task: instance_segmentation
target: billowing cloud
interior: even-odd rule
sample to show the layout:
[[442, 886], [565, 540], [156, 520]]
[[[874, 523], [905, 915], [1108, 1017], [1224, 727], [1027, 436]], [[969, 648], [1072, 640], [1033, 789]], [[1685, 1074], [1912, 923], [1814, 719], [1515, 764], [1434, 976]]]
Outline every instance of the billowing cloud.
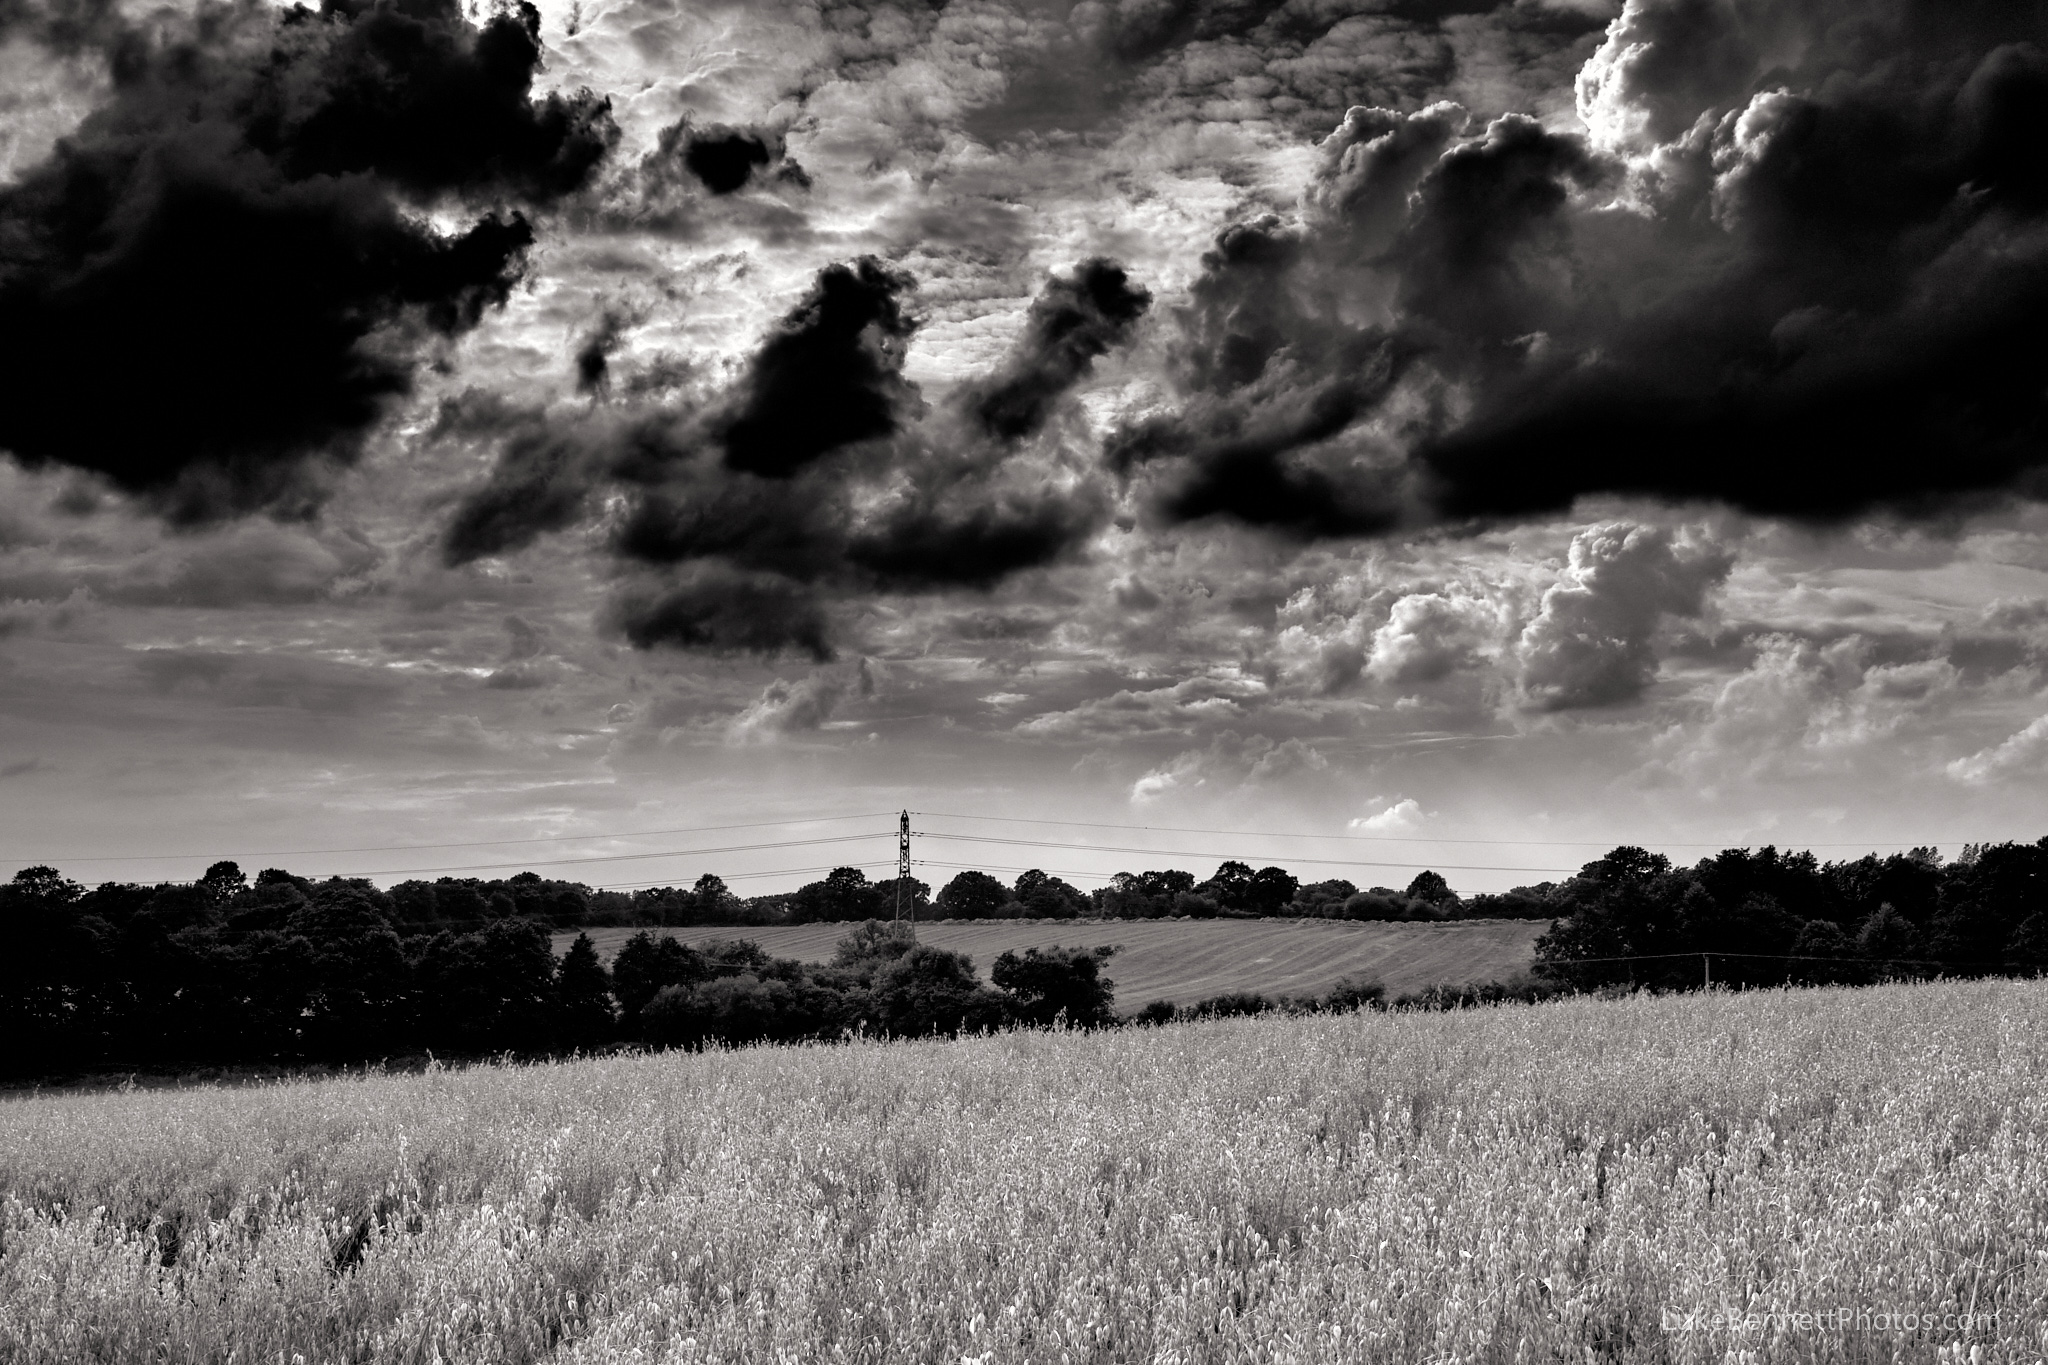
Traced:
[[1718, 685], [1702, 721], [1673, 725], [1659, 738], [1657, 767], [1676, 778], [1720, 789], [1762, 781], [1847, 775], [1881, 757], [1896, 757], [1925, 739], [1925, 724], [1944, 713], [1958, 686], [1957, 669], [1939, 655], [1901, 663], [1876, 663], [1870, 642], [1854, 634], [1824, 645], [1778, 633], [1755, 640], [1755, 657], [1747, 668]]
[[1508, 113], [1469, 136], [1446, 105], [1407, 115], [1355, 110], [1331, 139], [1299, 222], [1250, 221], [1221, 235], [1181, 323], [1189, 341], [1178, 408], [1128, 426], [1111, 451], [1168, 521], [1217, 517], [1309, 535], [1361, 534], [1437, 519], [1552, 513], [1598, 491], [1725, 501], [1750, 510], [1829, 519], [1877, 506], [1917, 512], [1975, 490], [2034, 489], [2046, 458], [2035, 379], [2048, 358], [2035, 318], [2048, 302], [2048, 183], [2033, 152], [2048, 133], [2048, 64], [2035, 7], [1728, 3], [1632, 0], [1580, 77], [1583, 136]]
[[1625, 703], [1638, 699], [1657, 674], [1654, 635], [1664, 618], [1698, 616], [1705, 607], [1708, 592], [1727, 577], [1733, 557], [1715, 544], [1676, 540], [1662, 528], [1614, 523], [1591, 528], [1573, 539], [1568, 566], [1558, 582], [1544, 593], [1539, 614], [1524, 628], [1517, 643], [1520, 690], [1527, 705], [1537, 710], [1552, 711]]
[[[552, 203], [584, 184], [614, 135], [606, 101], [589, 94], [530, 96], [540, 57], [538, 11], [523, 3], [473, 25], [452, 0], [370, 5], [330, 0], [318, 12], [241, 3], [118, 32], [111, 97], [16, 183], [0, 189], [0, 366], [13, 396], [0, 412], [0, 446], [24, 461], [90, 469], [190, 520], [256, 507], [298, 511], [318, 498], [317, 462], [349, 459], [390, 398], [407, 391], [420, 345], [469, 331], [518, 281], [535, 231], [517, 212], [471, 216], [467, 204]], [[442, 232], [416, 211], [440, 204], [468, 224]]]
[[1949, 763], [1945, 769], [1951, 778], [1963, 783], [1980, 784], [2011, 777], [2035, 776], [2048, 767], [2048, 715], [2043, 715], [1996, 745]]
[[1391, 605], [1386, 623], [1373, 633], [1367, 669], [1375, 679], [1400, 687], [1437, 682], [1460, 670], [1475, 666], [1499, 632], [1499, 604], [1453, 590], [1404, 594]]
[[1398, 798], [1384, 804], [1380, 810], [1369, 816], [1355, 818], [1349, 822], [1349, 828], [1373, 834], [1398, 834], [1417, 827], [1421, 822], [1423, 815], [1419, 802], [1412, 798]]
[[1704, 531], [1630, 522], [1596, 523], [1575, 535], [1560, 569], [1498, 561], [1491, 572], [1478, 570], [1485, 558], [1474, 552], [1471, 566], [1432, 581], [1379, 571], [1344, 576], [1295, 593], [1278, 611], [1272, 652], [1287, 682], [1328, 696], [1360, 684], [1409, 698], [1460, 699], [1468, 710], [1495, 706], [1551, 713], [1638, 701], [1659, 670], [1661, 645], [1680, 624], [1698, 625], [1710, 614], [1713, 593], [1728, 577], [1736, 556]]

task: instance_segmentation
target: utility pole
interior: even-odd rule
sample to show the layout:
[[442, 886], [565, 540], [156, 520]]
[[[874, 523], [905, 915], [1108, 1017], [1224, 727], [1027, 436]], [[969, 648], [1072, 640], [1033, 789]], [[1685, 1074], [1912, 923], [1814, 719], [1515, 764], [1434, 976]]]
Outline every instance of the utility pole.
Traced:
[[[907, 809], [901, 812], [899, 823], [899, 848], [898, 871], [896, 883], [896, 921], [901, 922], [903, 915], [903, 901], [906, 884], [910, 876], [911, 861], [910, 852], [910, 829], [909, 814]], [[912, 912], [914, 918], [914, 902]]]
[[1709, 954], [1703, 953], [1703, 988], [1711, 991], [1711, 959]]

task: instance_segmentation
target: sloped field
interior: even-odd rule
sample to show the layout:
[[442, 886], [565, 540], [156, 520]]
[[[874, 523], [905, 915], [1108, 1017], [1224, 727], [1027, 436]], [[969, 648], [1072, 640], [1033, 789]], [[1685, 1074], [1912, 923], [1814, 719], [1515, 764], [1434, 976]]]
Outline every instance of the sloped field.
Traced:
[[[1437, 924], [1286, 920], [1024, 921], [933, 921], [916, 926], [922, 942], [968, 954], [984, 977], [1000, 952], [1056, 943], [1071, 946], [1120, 945], [1109, 966], [1119, 1009], [1128, 1012], [1159, 998], [1183, 1004], [1223, 993], [1252, 992], [1273, 995], [1321, 994], [1346, 976], [1376, 976], [1393, 996], [1439, 984], [1462, 985], [1505, 978], [1528, 969], [1545, 922], [1492, 920]], [[753, 928], [675, 929], [663, 931], [692, 944], [714, 938], [750, 938], [773, 956], [825, 962], [852, 925], [837, 923]], [[608, 960], [636, 929], [591, 929], [600, 956]], [[574, 935], [561, 935], [555, 945], [558, 954]]]

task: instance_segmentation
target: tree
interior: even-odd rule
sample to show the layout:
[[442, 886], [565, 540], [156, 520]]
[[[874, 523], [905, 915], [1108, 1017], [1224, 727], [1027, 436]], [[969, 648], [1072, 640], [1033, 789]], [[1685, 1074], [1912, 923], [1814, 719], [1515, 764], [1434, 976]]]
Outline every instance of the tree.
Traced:
[[740, 900], [718, 876], [707, 873], [700, 876], [690, 893], [695, 922], [710, 925], [737, 923], [741, 905]]
[[[358, 909], [359, 902], [332, 895], [323, 887], [322, 900], [293, 914], [292, 934], [309, 942], [312, 953], [312, 989], [305, 1004], [302, 1032], [307, 1050], [316, 1057], [353, 1060], [389, 1055], [415, 1034], [413, 969], [396, 934], [382, 918], [351, 919], [345, 933], [336, 906]], [[303, 925], [317, 918], [319, 933], [307, 932]]]
[[1857, 950], [1885, 977], [1916, 975], [1924, 964], [1917, 962], [1921, 950], [1918, 932], [1904, 916], [1888, 902], [1882, 904], [1862, 925], [1857, 935]]
[[1346, 879], [1331, 879], [1299, 887], [1293, 901], [1295, 913], [1326, 916], [1341, 914], [1343, 903], [1358, 893], [1358, 888]]
[[1640, 882], [1662, 875], [1670, 870], [1670, 862], [1664, 855], [1654, 854], [1636, 846], [1618, 846], [1602, 858], [1585, 865], [1579, 875], [1587, 880], [1602, 884]]
[[[902, 879], [901, 914], [914, 917], [928, 916], [931, 907], [930, 886], [916, 877]], [[874, 899], [878, 912], [895, 917], [898, 913], [897, 878], [891, 878], [874, 883]]]
[[1175, 904], [1178, 897], [1194, 888], [1195, 880], [1192, 874], [1178, 869], [1138, 873], [1120, 872], [1098, 893], [1097, 902], [1102, 914], [1109, 917], [1140, 918], [1159, 917], [1176, 913]]
[[1054, 944], [1045, 948], [1029, 947], [1021, 955], [1012, 950], [1000, 954], [992, 966], [991, 981], [1011, 998], [1011, 1009], [1020, 1020], [1040, 1026], [1050, 1025], [1062, 1016], [1074, 1027], [1099, 1027], [1114, 1021], [1114, 982], [1101, 971], [1116, 949], [1112, 946], [1066, 948]]
[[1280, 915], [1295, 900], [1301, 884], [1296, 878], [1278, 866], [1269, 866], [1259, 870], [1253, 878], [1248, 895], [1248, 908], [1263, 916]]
[[586, 933], [579, 933], [561, 960], [556, 975], [556, 991], [562, 1041], [570, 1047], [587, 1050], [598, 1047], [611, 1040], [616, 1024], [610, 978], [598, 957], [593, 942]]
[[98, 1023], [106, 956], [100, 939], [75, 912], [84, 890], [46, 866], [22, 869], [0, 892], [0, 928], [7, 936], [0, 963], [0, 1073], [27, 1072], [39, 1067], [67, 1068], [88, 1061]]
[[544, 1050], [554, 1042], [557, 993], [556, 965], [546, 930], [533, 921], [511, 918], [491, 922], [476, 932], [459, 936], [443, 932], [428, 943], [416, 970], [430, 1021], [429, 1034], [439, 1046], [466, 1053]]
[[1459, 900], [1457, 894], [1440, 874], [1432, 870], [1425, 870], [1415, 876], [1404, 892], [1408, 897], [1439, 907], [1456, 905]]
[[360, 883], [335, 879], [318, 888], [310, 900], [293, 911], [286, 921], [285, 932], [303, 936], [316, 945], [347, 940], [360, 935], [391, 928], [390, 901], [366, 882]]
[[1347, 919], [1369, 921], [1383, 921], [1404, 919], [1407, 914], [1407, 902], [1387, 888], [1372, 888], [1352, 894], [1341, 905], [1341, 916]]
[[25, 900], [54, 905], [69, 905], [79, 900], [84, 894], [83, 886], [64, 877], [57, 869], [43, 864], [19, 869], [8, 887], [10, 899]]
[[441, 917], [442, 911], [434, 884], [418, 880], [409, 880], [395, 885], [387, 892], [393, 905], [393, 918], [395, 923], [411, 927], [428, 926]]
[[494, 916], [493, 907], [475, 881], [443, 878], [434, 885], [436, 913], [440, 920], [461, 929], [473, 929]]
[[643, 1008], [662, 988], [672, 985], [690, 985], [710, 977], [710, 968], [700, 953], [666, 936], [657, 937], [643, 930], [630, 938], [616, 955], [611, 969], [613, 989], [627, 1030], [631, 1033]]
[[145, 932], [167, 935], [190, 929], [218, 926], [225, 918], [220, 908], [204, 890], [194, 884], [165, 884], [156, 888], [148, 901], [129, 926], [131, 930], [146, 927]]
[[878, 917], [884, 912], [875, 888], [859, 868], [843, 867], [833, 869], [825, 879], [801, 887], [792, 897], [791, 920], [798, 923], [817, 922], [859, 921]]
[[996, 878], [982, 871], [961, 871], [940, 890], [933, 907], [939, 916], [952, 919], [984, 919], [1001, 917], [1011, 899], [1011, 890]]
[[1813, 984], [1830, 984], [1854, 979], [1856, 946], [1841, 927], [1826, 919], [1811, 919], [1801, 926], [1790, 947], [1790, 952], [1797, 960], [1791, 964], [1794, 979]]
[[837, 942], [832, 966], [850, 971], [865, 981], [881, 966], [896, 960], [917, 946], [918, 941], [911, 925], [890, 921], [868, 920]]
[[1065, 919], [1076, 918], [1088, 905], [1087, 898], [1069, 884], [1040, 870], [1031, 869], [1020, 875], [1016, 882], [1015, 893], [1020, 912], [1027, 917]]
[[223, 904], [247, 889], [249, 880], [234, 861], [220, 861], [211, 865], [200, 879], [199, 884], [216, 903]]
[[966, 955], [919, 944], [877, 971], [874, 979], [874, 1001], [884, 1027], [897, 1036], [920, 1036], [999, 1026], [1005, 1019], [1005, 1006], [1002, 997], [977, 983], [972, 962]]
[[709, 977], [715, 978], [762, 972], [770, 966], [773, 960], [754, 940], [714, 938], [700, 942], [695, 951], [702, 956]]
[[1248, 864], [1233, 860], [1223, 862], [1212, 877], [1195, 890], [1225, 910], [1243, 911], [1251, 909], [1254, 872]]
[[2016, 969], [2030, 975], [2037, 975], [2048, 968], [2048, 912], [2036, 912], [2021, 922], [2015, 931], [2007, 948], [2007, 960]]

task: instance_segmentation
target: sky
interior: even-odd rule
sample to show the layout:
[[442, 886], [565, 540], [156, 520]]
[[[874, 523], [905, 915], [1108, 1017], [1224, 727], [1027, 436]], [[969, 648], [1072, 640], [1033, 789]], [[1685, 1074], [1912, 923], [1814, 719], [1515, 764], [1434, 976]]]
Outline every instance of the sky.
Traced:
[[1107, 0], [898, 4], [330, 0], [325, 8], [0, 0], [0, 855], [86, 880], [192, 878], [214, 859], [379, 879], [535, 870], [615, 887], [726, 875], [743, 892], [787, 889], [838, 863], [892, 863], [895, 810], [914, 810], [919, 876], [1046, 866], [1088, 887], [1116, 869], [1276, 861], [1302, 877], [1399, 886], [1428, 865], [1468, 893], [1551, 879], [1625, 841], [1690, 861], [1724, 845], [1812, 847], [1822, 858], [2048, 834], [2048, 439], [2048, 157], [2048, 4], [1943, 0]]

